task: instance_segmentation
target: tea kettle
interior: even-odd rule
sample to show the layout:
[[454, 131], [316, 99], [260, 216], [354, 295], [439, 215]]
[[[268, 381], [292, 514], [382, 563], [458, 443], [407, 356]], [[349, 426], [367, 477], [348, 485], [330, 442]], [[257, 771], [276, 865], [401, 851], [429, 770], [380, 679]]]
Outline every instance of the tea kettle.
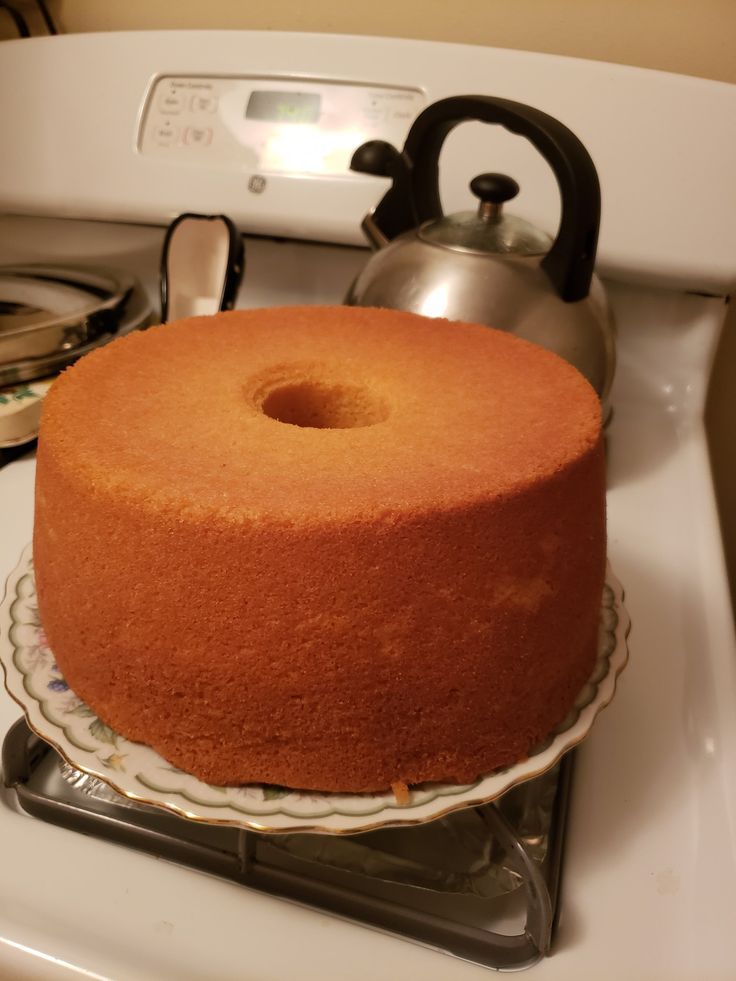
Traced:
[[[600, 188], [594, 164], [580, 140], [561, 122], [537, 109], [508, 100], [484, 96], [454, 96], [435, 103], [422, 112], [413, 123], [401, 153], [385, 141], [371, 141], [356, 149], [351, 162], [352, 170], [392, 178], [392, 185], [361, 225], [376, 252], [355, 280], [345, 300], [346, 304], [398, 308], [430, 316], [475, 322], [506, 330], [552, 350], [576, 366], [598, 392], [605, 412], [615, 364], [615, 333], [603, 286], [593, 272], [600, 216]], [[505, 213], [504, 205], [518, 193], [519, 185], [507, 175], [486, 172], [471, 180], [470, 189], [479, 200], [477, 212], [443, 215], [438, 188], [439, 156], [446, 136], [458, 124], [471, 119], [500, 125], [527, 138], [550, 164], [559, 185], [562, 206], [560, 224], [554, 240], [528, 222]]]

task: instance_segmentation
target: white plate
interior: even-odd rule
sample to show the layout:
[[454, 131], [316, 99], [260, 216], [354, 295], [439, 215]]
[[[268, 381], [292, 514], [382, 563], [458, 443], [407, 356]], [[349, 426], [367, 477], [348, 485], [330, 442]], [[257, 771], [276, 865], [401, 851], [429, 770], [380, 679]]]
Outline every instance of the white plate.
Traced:
[[311, 832], [347, 834], [388, 826], [413, 825], [433, 820], [456, 809], [490, 802], [517, 784], [545, 772], [587, 735], [598, 712], [610, 702], [615, 692], [617, 678], [628, 660], [627, 636], [630, 622], [623, 604], [623, 589], [608, 566], [601, 611], [598, 656], [592, 676], [577, 698], [573, 710], [555, 732], [523, 761], [483, 777], [469, 785], [430, 783], [410, 787], [409, 803], [399, 804], [392, 793], [343, 794], [302, 791], [256, 784], [233, 787], [210, 786], [169, 764], [149, 747], [127, 740], [104, 724], [67, 686], [46, 643], [38, 614], [30, 544], [9, 579], [0, 612], [0, 657], [9, 694], [22, 706], [32, 729], [55, 748], [74, 767], [97, 777], [126, 797], [166, 809], [193, 820], [241, 827], [262, 832]]
[[54, 379], [46, 378], [35, 381], [24, 382], [0, 389], [0, 448], [9, 448], [29, 442], [36, 437], [40, 420], [42, 403]]

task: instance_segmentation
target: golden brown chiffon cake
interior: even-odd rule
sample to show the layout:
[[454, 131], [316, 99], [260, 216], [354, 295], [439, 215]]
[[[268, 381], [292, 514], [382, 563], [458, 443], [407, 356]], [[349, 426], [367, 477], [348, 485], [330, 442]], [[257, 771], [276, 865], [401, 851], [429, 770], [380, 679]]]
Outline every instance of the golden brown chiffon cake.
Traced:
[[605, 562], [604, 460], [598, 399], [582, 375], [555, 355], [500, 331], [392, 311], [342, 307], [295, 307], [235, 312], [172, 323], [120, 339], [82, 359], [56, 381], [45, 403], [38, 453], [34, 558], [41, 618], [59, 666], [72, 688], [116, 731], [154, 747], [165, 759], [213, 784], [260, 782], [323, 790], [367, 791], [426, 781], [466, 781], [520, 759], [562, 720], [593, 668]]

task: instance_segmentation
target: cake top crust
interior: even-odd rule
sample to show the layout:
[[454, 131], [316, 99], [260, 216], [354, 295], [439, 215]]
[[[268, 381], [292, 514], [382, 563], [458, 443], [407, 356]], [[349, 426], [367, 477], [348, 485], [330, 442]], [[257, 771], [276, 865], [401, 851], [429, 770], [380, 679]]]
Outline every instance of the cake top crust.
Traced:
[[38, 452], [79, 472], [96, 492], [127, 497], [144, 507], [177, 509], [191, 517], [286, 521], [349, 519], [423, 512], [516, 493], [531, 485], [551, 480], [600, 446], [601, 408], [593, 388], [573, 366], [543, 348], [488, 327], [426, 318], [399, 311], [340, 306], [247, 310], [193, 318], [129, 334], [89, 354], [59, 376], [45, 400]]

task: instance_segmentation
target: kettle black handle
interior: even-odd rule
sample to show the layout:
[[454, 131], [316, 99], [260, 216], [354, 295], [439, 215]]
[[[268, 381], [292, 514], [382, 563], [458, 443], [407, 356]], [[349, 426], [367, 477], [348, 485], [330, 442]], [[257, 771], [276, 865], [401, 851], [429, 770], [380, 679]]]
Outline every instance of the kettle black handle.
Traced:
[[[588, 151], [572, 131], [555, 118], [537, 109], [509, 100], [486, 96], [454, 96], [436, 102], [421, 113], [412, 126], [403, 149], [403, 166], [399, 169], [395, 159], [391, 168], [398, 177], [374, 213], [375, 220], [391, 237], [425, 221], [442, 217], [438, 177], [439, 155], [446, 137], [455, 126], [464, 121], [480, 121], [499, 125], [528, 139], [548, 162], [557, 179], [562, 201], [560, 226], [553, 244], [541, 264], [562, 299], [571, 303], [588, 295], [594, 266], [600, 218], [600, 188], [596, 170]], [[361, 148], [356, 152], [351, 167], [362, 171]], [[410, 190], [411, 206], [407, 207], [406, 192]], [[377, 173], [377, 169], [365, 167], [365, 171]]]

